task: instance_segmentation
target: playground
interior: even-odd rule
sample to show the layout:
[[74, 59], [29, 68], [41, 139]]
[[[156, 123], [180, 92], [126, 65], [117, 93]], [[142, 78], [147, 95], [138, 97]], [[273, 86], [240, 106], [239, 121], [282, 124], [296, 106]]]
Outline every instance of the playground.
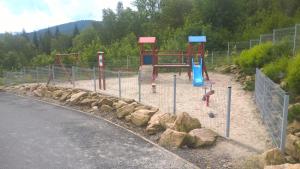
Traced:
[[[207, 39], [203, 37], [190, 37], [186, 55], [181, 52], [158, 52], [155, 46], [156, 39], [152, 37], [143, 37], [139, 39], [140, 48], [140, 72], [120, 72], [105, 70], [105, 53], [98, 52], [99, 70], [96, 74], [97, 79], [91, 80], [93, 75], [92, 70], [77, 68], [83, 77], [91, 77], [86, 80], [78, 78], [78, 72], [75, 76], [77, 79], [72, 83], [66, 82], [69, 78], [62, 82], [55, 83], [55, 85], [66, 87], [73, 87], [91, 90], [95, 89], [99, 92], [123, 98], [132, 99], [139, 101], [147, 105], [158, 107], [160, 111], [170, 113], [187, 112], [192, 116], [199, 119], [203, 126], [212, 129], [224, 137], [228, 134], [229, 138], [237, 142], [247, 148], [256, 152], [260, 152], [266, 149], [270, 141], [268, 138], [266, 130], [261, 121], [255, 105], [252, 99], [252, 94], [243, 90], [240, 84], [232, 80], [231, 76], [209, 71], [209, 74], [205, 68], [204, 51], [204, 43]], [[230, 119], [230, 127], [229, 134], [225, 132], [228, 118], [228, 93], [231, 86]], [[160, 63], [167, 60], [159, 58], [167, 56], [175, 58], [172, 63]], [[161, 68], [177, 70], [171, 73], [158, 72]], [[151, 44], [151, 50], [144, 50], [144, 44]], [[62, 67], [60, 71], [65, 71], [67, 68]], [[186, 71], [185, 75], [182, 70]], [[194, 43], [197, 43], [195, 48]]]

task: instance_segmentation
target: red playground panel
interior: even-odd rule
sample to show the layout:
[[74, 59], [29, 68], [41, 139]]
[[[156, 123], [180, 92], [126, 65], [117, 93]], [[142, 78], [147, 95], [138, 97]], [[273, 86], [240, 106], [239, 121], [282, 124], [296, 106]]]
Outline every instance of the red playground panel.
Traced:
[[139, 41], [138, 42], [139, 44], [150, 43], [151, 44], [152, 43], [156, 43], [156, 37], [139, 37]]

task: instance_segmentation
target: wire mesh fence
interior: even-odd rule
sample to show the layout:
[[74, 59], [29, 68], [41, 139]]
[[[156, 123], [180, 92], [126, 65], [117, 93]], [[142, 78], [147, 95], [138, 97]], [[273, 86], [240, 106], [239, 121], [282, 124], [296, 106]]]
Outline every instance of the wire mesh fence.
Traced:
[[280, 43], [278, 42], [283, 42], [283, 41], [287, 43], [288, 43], [288, 45], [292, 48], [294, 46], [294, 42], [295, 32], [296, 27], [289, 27], [291, 28], [275, 29], [273, 31], [273, 44]]
[[[133, 99], [144, 104], [151, 106], [158, 107], [160, 111], [175, 114], [179, 112], [188, 112], [191, 116], [199, 119], [203, 126], [214, 130], [225, 137], [226, 122], [227, 92], [227, 86], [213, 86], [207, 85], [204, 87], [193, 87], [191, 82], [186, 74], [176, 75], [173, 73], [159, 73], [154, 82], [152, 79], [152, 71], [147, 70], [136, 72], [104, 70], [106, 90], [99, 89], [99, 83], [98, 79], [99, 73], [98, 69], [92, 68], [85, 68], [76, 66], [64, 67], [56, 65], [46, 67], [26, 68], [19, 72], [6, 72], [4, 77], [7, 85], [12, 85], [24, 83], [43, 83], [62, 87], [77, 88], [100, 92], [106, 94], [122, 98]], [[203, 100], [205, 93], [211, 90], [215, 90], [209, 99], [209, 103]]]
[[273, 42], [273, 34], [263, 34], [261, 35], [260, 36], [260, 43]]
[[205, 62], [206, 66], [210, 69], [212, 69], [219, 66], [228, 64], [232, 64], [233, 62], [233, 58], [235, 54], [231, 53], [233, 54], [228, 55], [227, 52], [228, 51], [210, 51], [212, 52], [208, 52], [205, 58]]
[[251, 39], [250, 42], [250, 48], [254, 47], [255, 46], [260, 44], [260, 39]]
[[287, 110], [289, 102], [289, 97], [284, 90], [283, 90], [276, 84], [267, 77], [258, 69], [256, 69], [255, 92], [255, 100], [258, 108], [261, 114], [263, 120], [268, 129], [269, 132], [275, 145], [282, 150], [284, 150], [286, 133], [287, 117]]
[[28, 68], [24, 68], [19, 71], [11, 72], [7, 71], [3, 73], [3, 78], [5, 86], [6, 85], [14, 85], [24, 83], [46, 83], [48, 79], [49, 73], [49, 67], [47, 66], [45, 67]]

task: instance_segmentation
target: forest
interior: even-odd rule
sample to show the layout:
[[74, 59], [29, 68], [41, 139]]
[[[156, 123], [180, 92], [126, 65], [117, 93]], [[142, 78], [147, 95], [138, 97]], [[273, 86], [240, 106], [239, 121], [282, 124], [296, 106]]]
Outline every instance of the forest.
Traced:
[[[6, 33], [0, 37], [0, 74], [5, 70], [17, 70], [25, 66], [38, 66], [52, 64], [56, 53], [61, 53], [80, 52], [79, 64], [87, 66], [93, 66], [96, 62], [96, 52], [100, 50], [106, 52], [108, 64], [115, 65], [123, 64], [126, 57], [129, 57], [138, 59], [138, 53], [137, 38], [140, 36], [154, 36], [158, 38], [158, 46], [160, 49], [177, 50], [185, 50], [188, 35], [206, 35], [208, 41], [206, 45], [206, 50], [225, 50], [227, 41], [241, 41], [259, 37], [260, 34], [270, 32], [275, 28], [280, 28], [294, 25], [296, 23], [300, 23], [300, 0], [135, 0], [132, 5], [136, 8], [134, 10], [130, 8], [124, 8], [122, 2], [119, 2], [115, 9], [103, 9], [103, 17], [101, 22], [94, 22], [92, 26], [82, 31], [75, 27], [72, 33], [66, 34], [60, 33], [60, 29], [56, 29], [54, 33], [48, 30], [42, 35], [37, 35], [36, 31], [31, 38], [25, 30], [18, 34]], [[67, 59], [63, 61], [67, 64], [74, 64], [73, 59]]]

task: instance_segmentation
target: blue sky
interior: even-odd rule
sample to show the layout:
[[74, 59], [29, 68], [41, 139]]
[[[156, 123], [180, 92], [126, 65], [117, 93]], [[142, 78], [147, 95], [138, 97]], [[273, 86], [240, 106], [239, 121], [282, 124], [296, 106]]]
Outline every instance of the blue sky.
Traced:
[[119, 1], [123, 2], [124, 7], [132, 7], [131, 3], [134, 0], [0, 0], [0, 33], [7, 32], [21, 32], [24, 28], [26, 32], [29, 32], [68, 22], [79, 20], [102, 20], [102, 9], [107, 8], [116, 9], [117, 4]]

